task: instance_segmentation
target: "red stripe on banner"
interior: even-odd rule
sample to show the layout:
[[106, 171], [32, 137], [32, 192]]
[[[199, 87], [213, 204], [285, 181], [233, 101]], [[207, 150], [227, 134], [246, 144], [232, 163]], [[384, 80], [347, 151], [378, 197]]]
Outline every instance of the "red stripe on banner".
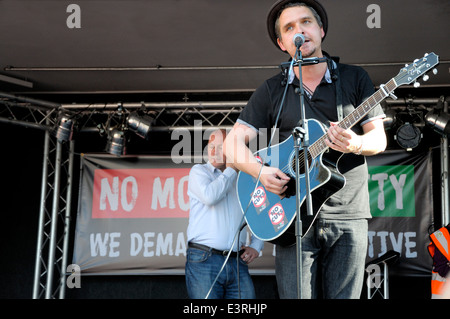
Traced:
[[171, 168], [165, 169], [160, 168], [156, 169], [96, 169], [94, 175], [92, 218], [187, 218], [189, 213], [189, 200], [187, 192], [189, 168]]

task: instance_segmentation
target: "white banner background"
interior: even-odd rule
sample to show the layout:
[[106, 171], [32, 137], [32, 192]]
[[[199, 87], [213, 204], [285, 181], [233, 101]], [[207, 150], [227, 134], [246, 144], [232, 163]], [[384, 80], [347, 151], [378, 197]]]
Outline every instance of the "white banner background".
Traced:
[[[169, 157], [140, 156], [119, 158], [107, 155], [85, 155], [82, 159], [82, 170], [73, 262], [80, 266], [83, 274], [107, 275], [144, 274], [184, 274], [186, 242], [186, 232], [188, 221], [187, 175], [192, 164], [174, 164]], [[374, 217], [369, 223], [369, 243], [367, 261], [372, 260], [392, 249], [401, 253], [401, 257], [395, 268], [401, 274], [429, 274], [431, 263], [426, 248], [428, 241], [427, 230], [432, 221], [432, 194], [431, 153], [412, 155], [404, 151], [388, 151], [381, 155], [368, 158], [369, 166], [371, 205]], [[261, 256], [249, 266], [252, 274], [274, 274], [274, 245], [266, 243]]]

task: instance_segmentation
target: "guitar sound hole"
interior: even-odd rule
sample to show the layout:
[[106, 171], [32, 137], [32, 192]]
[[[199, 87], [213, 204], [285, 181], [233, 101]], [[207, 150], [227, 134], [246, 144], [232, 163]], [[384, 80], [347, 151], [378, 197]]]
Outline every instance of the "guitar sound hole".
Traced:
[[[299, 164], [300, 174], [305, 174], [305, 167], [304, 154], [302, 150], [301, 153], [299, 155]], [[296, 173], [295, 157], [295, 153], [291, 160], [290, 167], [291, 165], [291, 171], [295, 173]], [[311, 167], [312, 159], [312, 158], [309, 152], [307, 153], [308, 159], [308, 164], [309, 168]]]

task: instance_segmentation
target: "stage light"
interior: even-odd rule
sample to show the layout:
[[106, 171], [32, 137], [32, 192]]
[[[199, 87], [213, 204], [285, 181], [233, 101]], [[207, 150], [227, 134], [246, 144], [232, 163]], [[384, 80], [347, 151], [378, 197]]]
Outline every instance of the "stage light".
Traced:
[[434, 131], [443, 136], [449, 136], [450, 134], [450, 114], [446, 113], [436, 112], [434, 110], [429, 112], [425, 115], [425, 123], [433, 129]]
[[106, 150], [109, 153], [113, 155], [119, 156], [127, 154], [126, 153], [126, 137], [125, 132], [118, 129], [113, 129], [108, 134]]
[[413, 124], [411, 123], [406, 122], [406, 123], [400, 126], [397, 131], [395, 136], [394, 137], [397, 141], [398, 144], [403, 148], [409, 151], [418, 146], [422, 138], [422, 134], [419, 128]]
[[134, 112], [129, 115], [127, 119], [128, 129], [144, 139], [148, 139], [148, 135], [151, 129], [151, 127], [153, 120], [154, 119], [149, 116], [145, 115], [142, 116], [137, 113], [138, 112]]
[[73, 134], [74, 120], [69, 117], [71, 116], [64, 114], [62, 114], [59, 118], [58, 122], [58, 126], [55, 133], [56, 137], [59, 142], [63, 142], [70, 141], [72, 138]]

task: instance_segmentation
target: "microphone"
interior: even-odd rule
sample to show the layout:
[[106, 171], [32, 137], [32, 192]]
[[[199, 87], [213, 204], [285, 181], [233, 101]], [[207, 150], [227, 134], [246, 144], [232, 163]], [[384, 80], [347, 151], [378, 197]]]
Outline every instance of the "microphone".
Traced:
[[304, 44], [305, 40], [305, 39], [304, 35], [303, 35], [299, 33], [298, 33], [294, 35], [293, 40], [294, 43], [297, 49], [298, 49]]

